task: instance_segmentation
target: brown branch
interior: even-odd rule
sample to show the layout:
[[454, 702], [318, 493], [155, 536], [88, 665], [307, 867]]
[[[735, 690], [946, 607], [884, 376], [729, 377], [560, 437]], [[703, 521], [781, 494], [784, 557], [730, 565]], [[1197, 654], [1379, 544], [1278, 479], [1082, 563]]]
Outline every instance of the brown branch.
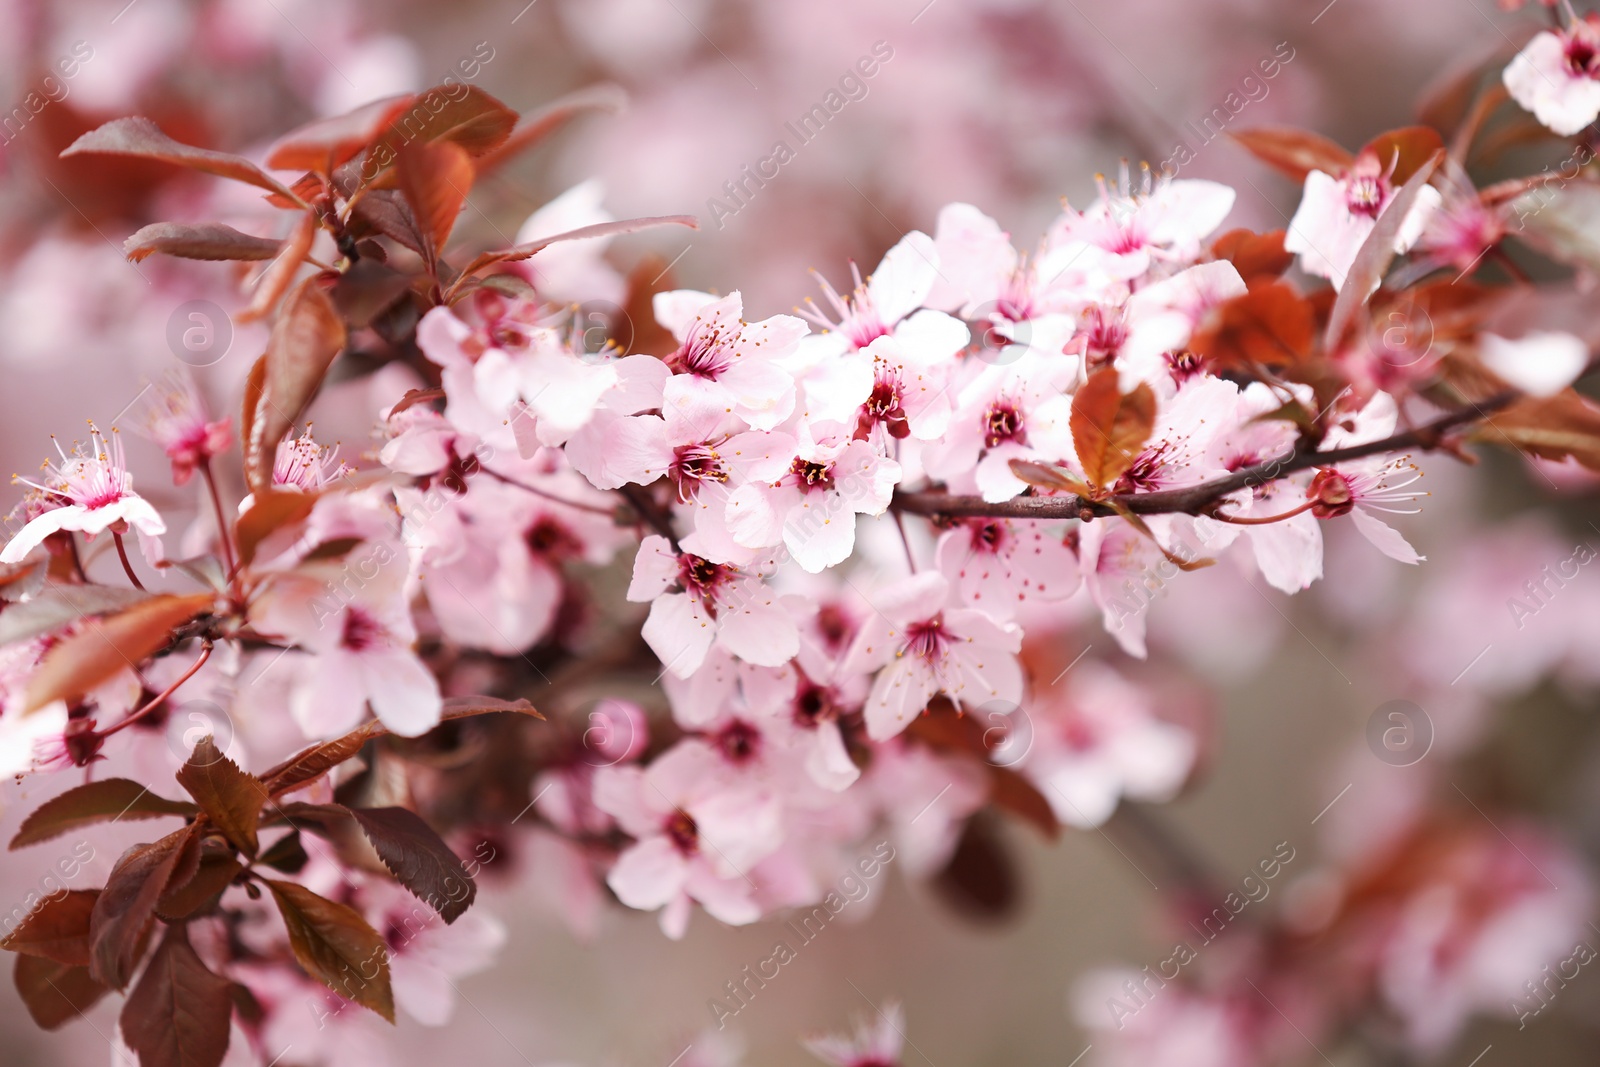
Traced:
[[1413, 448], [1428, 450], [1438, 447], [1447, 431], [1483, 419], [1512, 403], [1521, 394], [1506, 392], [1446, 414], [1422, 426], [1379, 440], [1321, 452], [1297, 446], [1280, 456], [1198, 485], [1148, 493], [1120, 494], [1099, 502], [1068, 494], [1044, 497], [1024, 496], [1001, 502], [988, 502], [977, 496], [954, 495], [939, 490], [896, 491], [890, 507], [907, 513], [946, 518], [985, 517], [1051, 520], [1115, 515], [1119, 506], [1137, 514], [1184, 513], [1198, 515], [1221, 498], [1241, 489], [1261, 486], [1298, 471]]

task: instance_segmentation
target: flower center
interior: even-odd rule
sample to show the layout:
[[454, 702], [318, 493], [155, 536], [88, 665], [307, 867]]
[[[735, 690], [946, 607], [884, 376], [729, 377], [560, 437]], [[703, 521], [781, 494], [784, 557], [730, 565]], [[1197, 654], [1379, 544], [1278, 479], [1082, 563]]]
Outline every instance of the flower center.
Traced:
[[525, 534], [525, 541], [530, 551], [539, 556], [554, 560], [573, 558], [581, 554], [584, 545], [564, 524], [549, 516], [541, 516]]
[[1013, 403], [1006, 401], [997, 401], [990, 408], [985, 417], [985, 446], [992, 449], [1007, 441], [1025, 445], [1027, 438], [1022, 414]]
[[875, 425], [883, 424], [891, 436], [901, 440], [908, 437], [910, 432], [901, 395], [901, 384], [896, 371], [879, 365], [873, 389], [862, 409], [856, 437], [865, 437]]
[[808, 492], [814, 490], [827, 490], [832, 488], [834, 484], [831, 465], [810, 461], [798, 457], [793, 461], [791, 472], [797, 479], [801, 489]]
[[762, 738], [758, 730], [747, 722], [739, 719], [734, 719], [720, 730], [714, 737], [714, 742], [725, 757], [734, 764], [743, 764], [755, 758], [758, 754]]
[[683, 344], [664, 361], [674, 374], [687, 374], [706, 379], [715, 379], [731, 365], [732, 360], [723, 343], [724, 339], [721, 325], [709, 326], [697, 321]]
[[691, 554], [685, 554], [680, 559], [679, 582], [687, 592], [704, 602], [708, 602], [714, 595], [718, 587], [729, 578], [729, 570], [724, 566]]
[[705, 444], [693, 444], [677, 447], [668, 475], [676, 485], [680, 502], [688, 502], [696, 497], [702, 484], [708, 482], [727, 482], [728, 473], [716, 452]]
[[341, 642], [343, 647], [352, 651], [359, 652], [370, 648], [378, 644], [384, 636], [384, 630], [377, 620], [360, 608], [352, 607], [346, 611]]
[[939, 657], [950, 639], [944, 628], [942, 615], [913, 624], [906, 629], [906, 651], [917, 657], [929, 662]]
[[1351, 214], [1376, 219], [1384, 206], [1386, 194], [1383, 180], [1378, 175], [1364, 175], [1351, 176], [1346, 193], [1347, 207]]
[[676, 809], [664, 824], [664, 832], [681, 854], [687, 857], [696, 855], [699, 850], [697, 823], [689, 814], [681, 809]]
[[989, 554], [997, 554], [1003, 547], [1007, 539], [1007, 529], [1002, 523], [995, 521], [980, 521], [971, 525], [971, 546], [974, 551]]
[[1567, 41], [1565, 49], [1565, 62], [1570, 72], [1576, 76], [1594, 77], [1597, 54], [1597, 50], [1594, 43], [1586, 35], [1576, 34]]
[[829, 689], [817, 685], [806, 680], [802, 680], [794, 705], [794, 722], [803, 728], [814, 729], [824, 722], [835, 718], [838, 713], [838, 708]]

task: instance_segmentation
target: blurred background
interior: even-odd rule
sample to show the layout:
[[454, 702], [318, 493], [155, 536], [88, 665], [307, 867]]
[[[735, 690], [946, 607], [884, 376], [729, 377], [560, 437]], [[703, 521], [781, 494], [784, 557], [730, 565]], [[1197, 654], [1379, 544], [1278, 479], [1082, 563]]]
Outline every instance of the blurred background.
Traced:
[[[1481, 0], [848, 0], [456, 0], [448, 5], [410, 0], [0, 0], [0, 354], [0, 445], [14, 470], [31, 470], [56, 434], [69, 441], [87, 415], [110, 425], [149, 379], [176, 365], [170, 330], [189, 300], [239, 306], [225, 268], [121, 256], [121, 240], [151, 220], [219, 218], [243, 227], [260, 217], [247, 190], [161, 168], [122, 167], [108, 184], [102, 159], [55, 159], [79, 133], [124, 113], [148, 114], [179, 139], [258, 157], [278, 132], [378, 97], [464, 77], [524, 112], [573, 90], [609, 82], [626, 92], [623, 111], [582, 117], [541, 148], [480, 185], [456, 235], [461, 244], [506, 245], [531, 211], [587, 180], [615, 216], [696, 213], [702, 229], [625, 237], [612, 250], [622, 268], [648, 262], [686, 287], [744, 291], [750, 319], [788, 310], [817, 291], [810, 269], [839, 285], [913, 228], [931, 231], [940, 205], [967, 200], [995, 217], [1026, 249], [1065, 199], [1082, 206], [1127, 162], [1158, 167], [1185, 146], [1181, 176], [1223, 180], [1240, 191], [1230, 226], [1283, 227], [1299, 191], [1213, 132], [1229, 94], [1245, 103], [1228, 122], [1313, 127], [1354, 149], [1377, 131], [1413, 121], [1418, 101], [1441, 75], [1515, 50], [1537, 19]], [[1507, 608], [1528, 581], [1600, 538], [1586, 475], [1497, 456], [1475, 469], [1432, 457], [1424, 464], [1434, 497], [1403, 529], [1429, 561], [1408, 570], [1330, 529], [1328, 580], [1292, 601], [1222, 568], [1185, 577], [1152, 613], [1152, 664], [1179, 672], [1189, 702], [1204, 710], [1207, 761], [1188, 793], [1153, 814], [1230, 884], [1287, 841], [1296, 877], [1413, 827], [1424, 811], [1445, 810], [1494, 842], [1516, 826], [1592, 857], [1600, 853], [1600, 751], [1594, 713], [1600, 672], [1600, 581], [1587, 567], [1523, 619]], [[723, 1032], [752, 1064], [812, 1063], [795, 1037], [841, 1026], [894, 996], [907, 1004], [908, 1064], [1072, 1063], [1094, 1039], [1075, 1007], [1075, 985], [1097, 966], [1154, 964], [1171, 951], [1158, 908], [1161, 874], [1115, 833], [1066, 831], [1055, 843], [1013, 824], [999, 830], [1016, 863], [1017, 903], [1004, 917], [974, 922], [891, 868], [861, 906], [803, 951]], [[684, 942], [662, 938], [652, 916], [609, 909], [588, 943], [509, 883], [484, 896], [512, 931], [497, 967], [462, 981], [453, 1023], [433, 1031], [405, 1021], [390, 1043], [393, 1062], [667, 1066], [712, 1021], [706, 1002], [772, 949], [772, 928], [725, 929], [697, 914]], [[1600, 979], [1583, 972], [1535, 1022], [1476, 1022], [1448, 1044], [1441, 1062], [1591, 1064], [1600, 1020]], [[8, 986], [0, 994], [0, 1060], [13, 1065], [107, 1062], [111, 1006], [56, 1036], [35, 1031]], [[1391, 699], [1422, 709], [1434, 737], [1426, 756], [1404, 768], [1379, 760], [1366, 742], [1369, 718]], [[191, 370], [210, 397], [234, 396], [265, 336], [261, 327], [234, 327], [218, 358]], [[318, 436], [360, 450], [377, 402], [358, 392], [321, 405]], [[21, 900], [53, 857], [45, 845], [0, 860], [0, 895]], [[81, 60], [37, 111], [23, 104], [60, 56]], [[1358, 1043], [1304, 1051], [1304, 1062], [1380, 1063]], [[794, 130], [832, 90], [847, 103], [803, 144]], [[7, 784], [0, 833], [10, 834], [37, 788]], [[80, 882], [102, 878], [121, 845], [110, 831]], [[773, 178], [748, 179], [781, 139], [794, 149]], [[130, 439], [132, 469], [162, 470], [156, 447]], [[189, 507], [152, 477], [140, 485], [163, 511]], [[1114, 643], [1088, 626], [1083, 638], [1110, 659]]]

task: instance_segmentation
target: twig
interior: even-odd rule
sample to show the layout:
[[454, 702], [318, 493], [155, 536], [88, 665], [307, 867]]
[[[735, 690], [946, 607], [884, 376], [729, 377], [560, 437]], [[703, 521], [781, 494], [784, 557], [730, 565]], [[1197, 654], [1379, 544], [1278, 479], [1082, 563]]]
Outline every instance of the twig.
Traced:
[[645, 523], [670, 542], [675, 552], [681, 550], [670, 514], [659, 506], [646, 487], [626, 483], [617, 490]]
[[165, 690], [143, 706], [100, 734], [101, 738], [108, 737], [139, 720], [166, 701], [175, 691], [189, 680], [208, 660], [213, 648], [212, 641], [206, 640], [203, 644], [201, 653], [194, 664], [176, 681]]
[[147, 591], [134, 571], [127, 553], [121, 533], [113, 532], [113, 538], [118, 555], [125, 572], [136, 589], [142, 592]]
[[213, 503], [218, 535], [224, 558], [225, 572], [230, 583], [234, 581], [237, 569], [231, 540], [220, 495], [208, 457], [201, 459], [200, 468]]
[[1218, 499], [1239, 490], [1264, 485], [1296, 471], [1412, 448], [1435, 449], [1447, 431], [1483, 418], [1511, 404], [1520, 394], [1508, 391], [1471, 406], [1454, 411], [1416, 428], [1376, 441], [1326, 451], [1304, 450], [1298, 446], [1278, 457], [1195, 486], [1146, 493], [1122, 494], [1098, 502], [1069, 494], [1044, 497], [1020, 497], [998, 503], [986, 501], [978, 496], [961, 496], [933, 490], [897, 491], [890, 506], [899, 511], [933, 517], [991, 517], [1047, 520], [1116, 515], [1119, 506], [1137, 514], [1187, 513], [1198, 514]]

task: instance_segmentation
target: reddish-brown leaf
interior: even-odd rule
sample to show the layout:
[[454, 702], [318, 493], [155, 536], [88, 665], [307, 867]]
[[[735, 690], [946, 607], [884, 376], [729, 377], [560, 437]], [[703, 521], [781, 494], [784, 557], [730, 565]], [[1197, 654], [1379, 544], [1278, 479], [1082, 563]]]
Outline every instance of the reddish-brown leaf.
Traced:
[[304, 519], [309, 515], [320, 495], [315, 493], [301, 493], [267, 489], [254, 495], [250, 508], [238, 517], [235, 524], [235, 536], [242, 564], [251, 562], [262, 541], [277, 530]]
[[1020, 879], [1012, 853], [998, 829], [997, 820], [981, 812], [966, 823], [949, 863], [933, 878], [933, 888], [947, 905], [971, 920], [990, 923], [1002, 921], [1014, 914], [1020, 902], [1021, 890]]
[[506, 142], [518, 120], [517, 113], [483, 90], [469, 84], [462, 93], [461, 87], [439, 86], [419, 93], [410, 107], [392, 119], [387, 129], [374, 143], [361, 165], [363, 184], [370, 183], [386, 169], [392, 166], [405, 146], [413, 143], [447, 141], [457, 144], [475, 158], [491, 152]]
[[87, 621], [83, 628], [49, 649], [30, 681], [23, 710], [24, 714], [57, 699], [74, 700], [91, 691], [121, 670], [134, 666], [169, 643], [174, 629], [210, 610], [214, 601], [212, 594], [194, 594], [181, 596], [163, 595], [150, 598], [120, 612]]
[[258, 848], [256, 828], [262, 808], [268, 797], [266, 788], [259, 779], [241, 769], [218, 749], [212, 737], [208, 735], [198, 742], [176, 777], [226, 838], [248, 856], [254, 856]]
[[698, 222], [693, 216], [675, 215], [659, 217], [629, 219], [590, 225], [498, 251], [479, 254], [461, 273], [464, 279], [498, 263], [525, 260], [554, 243], [623, 234], [663, 225], [679, 225], [698, 230]]
[[1443, 152], [1439, 151], [1412, 174], [1383, 210], [1374, 227], [1360, 247], [1335, 301], [1324, 336], [1324, 349], [1331, 354], [1337, 351], [1356, 314], [1377, 290], [1396, 255], [1396, 240], [1406, 219], [1422, 190], [1443, 157]]
[[474, 178], [473, 164], [466, 150], [458, 144], [448, 141], [407, 145], [400, 150], [395, 166], [398, 188], [410, 206], [420, 234], [424, 239], [424, 255], [431, 264], [442, 250], [471, 189]]
[[1259, 159], [1298, 182], [1303, 182], [1310, 170], [1318, 170], [1337, 176], [1350, 166], [1354, 158], [1350, 152], [1334, 142], [1312, 132], [1286, 127], [1260, 127], [1230, 133], [1231, 137]]
[[132, 156], [161, 161], [254, 185], [293, 200], [293, 193], [256, 165], [243, 157], [199, 148], [181, 143], [168, 137], [151, 119], [135, 116], [115, 119], [81, 136], [60, 155], [64, 158], [88, 153]]
[[354, 909], [326, 899], [296, 883], [265, 879], [286, 925], [293, 954], [305, 971], [337, 994], [369, 1008], [392, 1023], [394, 1019], [394, 1006], [389, 974], [387, 943]]
[[560, 98], [536, 112], [523, 116], [505, 142], [497, 148], [480, 156], [476, 161], [478, 174], [487, 174], [532, 148], [577, 116], [589, 111], [616, 113], [623, 109], [627, 101], [626, 91], [613, 84], [602, 84], [584, 88]]
[[1387, 131], [1374, 138], [1363, 147], [1357, 155], [1374, 157], [1386, 174], [1394, 167], [1389, 179], [1396, 185], [1402, 185], [1439, 152], [1444, 150], [1443, 140], [1437, 131], [1427, 126], [1412, 126]]
[[1508, 442], [1527, 454], [1554, 461], [1570, 458], [1592, 471], [1600, 471], [1600, 406], [1570, 388], [1549, 398], [1523, 397], [1490, 418], [1473, 432], [1473, 438], [1486, 442], [1504, 444]]
[[189, 826], [156, 842], [133, 846], [119, 858], [91, 914], [90, 970], [96, 980], [115, 989], [125, 988], [135, 969], [157, 904], [176, 870], [185, 859], [198, 859], [197, 839]]
[[14, 969], [14, 982], [19, 995], [36, 1025], [45, 1030], [53, 1030], [83, 1015], [110, 990], [92, 978], [87, 967], [70, 965], [33, 955], [18, 955]]
[[286, 298], [273, 325], [266, 354], [265, 387], [252, 424], [251, 470], [247, 471], [252, 488], [260, 492], [271, 484], [271, 472], [277, 445], [303, 413], [319, 389], [330, 365], [346, 344], [346, 328], [315, 275], [301, 282]]
[[185, 924], [171, 925], [134, 989], [128, 996], [119, 1020], [123, 1039], [138, 1056], [141, 1067], [218, 1067], [227, 1052], [233, 1003], [232, 982], [209, 971], [190, 945]]
[[991, 786], [990, 801], [994, 806], [1029, 823], [1051, 840], [1058, 839], [1061, 827], [1048, 800], [1029, 780], [1008, 767], [990, 765]]
[[246, 234], [224, 224], [211, 222], [194, 224], [167, 222], [146, 225], [124, 242], [124, 254], [132, 261], [139, 262], [155, 252], [181, 258], [214, 261], [222, 260], [253, 261], [272, 259], [277, 255], [282, 245], [281, 241]]
[[1129, 394], [1120, 393], [1118, 371], [1108, 366], [1092, 374], [1074, 396], [1070, 419], [1070, 428], [1079, 461], [1090, 483], [1099, 487], [1110, 487], [1139, 454], [1153, 429], [1156, 407], [1154, 392], [1143, 381]]
[[10, 951], [47, 958], [70, 966], [87, 966], [90, 958], [90, 917], [100, 890], [69, 890], [46, 898], [0, 943], [0, 947]]
[[440, 914], [447, 924], [454, 922], [474, 901], [477, 888], [471, 875], [438, 834], [416, 813], [401, 807], [351, 809], [351, 813], [387, 868], [398, 882]]
[[1070, 472], [1061, 468], [1032, 461], [1013, 458], [1007, 463], [1013, 474], [1020, 480], [1035, 487], [1087, 497], [1092, 491], [1089, 486]]
[[1217, 370], [1248, 370], [1256, 366], [1282, 367], [1301, 363], [1309, 357], [1315, 334], [1315, 318], [1313, 308], [1289, 283], [1279, 280], [1257, 281], [1246, 293], [1228, 300], [1212, 310], [1191, 339], [1190, 350], [1211, 362]]
[[411, 106], [414, 98], [408, 94], [379, 99], [344, 114], [314, 121], [298, 128], [280, 138], [269, 151], [267, 165], [276, 169], [307, 170], [329, 175], [341, 164], [350, 159], [375, 140], [394, 120]]
[[412, 281], [407, 275], [373, 259], [363, 257], [336, 279], [332, 291], [332, 298], [341, 316], [350, 327], [359, 329], [369, 325], [382, 313], [391, 307], [409, 291]]
[[249, 305], [233, 317], [238, 323], [257, 322], [271, 312], [291, 284], [310, 251], [316, 232], [316, 221], [311, 212], [304, 212], [298, 217], [295, 227], [281, 246], [281, 251], [262, 273]]
[[1260, 233], [1241, 228], [1227, 232], [1212, 244], [1212, 253], [1216, 258], [1230, 261], [1247, 283], [1260, 276], [1279, 277], [1293, 264], [1294, 255], [1284, 249], [1285, 229]]
[[44, 589], [26, 602], [9, 605], [0, 614], [0, 646], [49, 633], [87, 616], [117, 611], [149, 599], [151, 595], [128, 587], [68, 584], [57, 584]]
[[110, 778], [94, 781], [71, 789], [47, 801], [24, 819], [8, 847], [15, 849], [45, 841], [80, 827], [111, 821], [132, 820], [174, 815], [189, 818], [199, 811], [194, 805], [158, 796], [139, 783], [126, 778]]
[[243, 868], [230, 849], [220, 841], [209, 839], [201, 843], [199, 862], [191, 877], [180, 882], [176, 875], [158, 902], [156, 909], [157, 915], [168, 921], [182, 921], [208, 911]]

